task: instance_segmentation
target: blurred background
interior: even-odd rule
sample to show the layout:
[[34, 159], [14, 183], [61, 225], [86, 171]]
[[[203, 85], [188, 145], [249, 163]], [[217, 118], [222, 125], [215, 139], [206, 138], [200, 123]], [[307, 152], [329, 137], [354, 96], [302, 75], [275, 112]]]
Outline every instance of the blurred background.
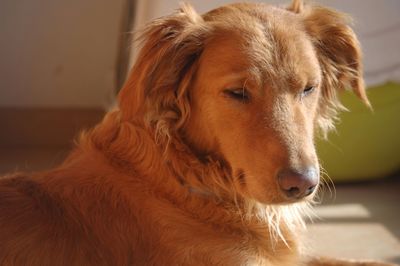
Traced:
[[[115, 97], [124, 82], [134, 58], [138, 51], [132, 40], [135, 36], [134, 31], [143, 27], [149, 20], [172, 13], [179, 5], [179, 0], [90, 0], [86, 1], [36, 0], [1, 0], [0, 5], [0, 151], [0, 174], [16, 170], [33, 171], [52, 167], [61, 162], [73, 144], [73, 139], [80, 130], [92, 127], [115, 102]], [[350, 1], [332, 0], [313, 1], [346, 12], [354, 18], [354, 27], [362, 45], [364, 54], [365, 76], [369, 96], [374, 108], [373, 113], [357, 102], [351, 94], [342, 95], [343, 102], [350, 111], [343, 114], [337, 130], [330, 135], [328, 141], [318, 141], [318, 148], [323, 166], [337, 187], [327, 189], [317, 210], [319, 216], [310, 227], [309, 241], [316, 253], [341, 257], [381, 259], [400, 263], [400, 45], [400, 0], [354, 0]], [[193, 0], [189, 1], [200, 14], [220, 5], [232, 2], [227, 0]], [[285, 6], [288, 1], [271, 0], [263, 2]]]

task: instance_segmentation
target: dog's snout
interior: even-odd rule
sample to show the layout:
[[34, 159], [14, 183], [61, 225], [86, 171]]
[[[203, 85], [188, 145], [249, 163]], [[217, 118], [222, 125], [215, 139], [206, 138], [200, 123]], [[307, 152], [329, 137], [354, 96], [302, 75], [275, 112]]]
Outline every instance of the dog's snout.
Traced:
[[297, 171], [293, 169], [284, 169], [279, 172], [278, 177], [278, 182], [281, 189], [288, 198], [295, 199], [299, 199], [305, 197], [309, 195], [314, 191], [318, 184], [319, 180], [319, 174], [318, 170], [314, 167], [308, 167], [301, 171]]

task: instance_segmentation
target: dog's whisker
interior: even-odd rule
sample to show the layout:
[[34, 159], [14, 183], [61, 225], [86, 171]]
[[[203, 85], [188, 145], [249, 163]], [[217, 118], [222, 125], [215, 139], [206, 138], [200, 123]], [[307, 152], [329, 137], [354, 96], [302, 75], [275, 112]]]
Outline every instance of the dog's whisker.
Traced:
[[325, 171], [324, 172], [323, 177], [324, 183], [329, 191], [330, 193], [330, 197], [334, 199], [336, 198], [336, 189], [334, 181], [330, 178], [329, 174]]

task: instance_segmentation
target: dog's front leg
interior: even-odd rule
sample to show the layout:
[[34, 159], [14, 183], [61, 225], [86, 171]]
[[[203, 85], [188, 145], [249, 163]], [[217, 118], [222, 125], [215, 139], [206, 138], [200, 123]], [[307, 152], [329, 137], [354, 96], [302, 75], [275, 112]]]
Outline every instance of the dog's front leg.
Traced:
[[396, 264], [388, 263], [373, 261], [364, 261], [352, 260], [336, 259], [325, 257], [312, 257], [308, 259], [306, 264], [304, 265], [307, 266], [396, 266]]

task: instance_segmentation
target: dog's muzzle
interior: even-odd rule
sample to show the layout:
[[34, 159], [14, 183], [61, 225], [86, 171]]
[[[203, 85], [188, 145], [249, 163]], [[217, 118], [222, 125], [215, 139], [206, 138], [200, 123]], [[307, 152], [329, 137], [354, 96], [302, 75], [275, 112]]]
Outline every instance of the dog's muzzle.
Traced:
[[291, 199], [300, 199], [305, 197], [313, 193], [317, 186], [319, 182], [319, 171], [314, 167], [308, 167], [301, 171], [297, 171], [293, 169], [285, 169], [281, 170], [278, 174], [278, 181], [280, 188], [287, 197]]

